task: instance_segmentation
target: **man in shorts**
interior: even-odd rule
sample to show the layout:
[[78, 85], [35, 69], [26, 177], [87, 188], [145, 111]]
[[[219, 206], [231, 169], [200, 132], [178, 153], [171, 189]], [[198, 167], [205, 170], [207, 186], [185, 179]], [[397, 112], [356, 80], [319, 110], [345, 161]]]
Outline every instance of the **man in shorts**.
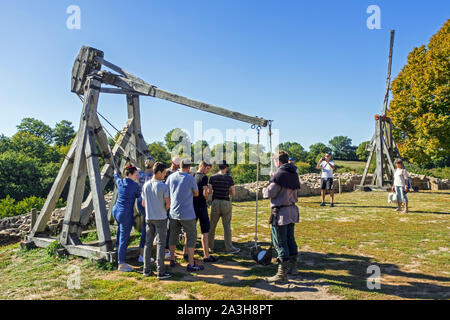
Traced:
[[189, 174], [191, 166], [190, 158], [181, 160], [181, 170], [173, 173], [167, 179], [166, 183], [169, 187], [170, 193], [170, 235], [169, 239], [170, 261], [171, 267], [175, 266], [175, 247], [178, 242], [180, 233], [183, 231], [186, 235], [186, 243], [189, 262], [187, 268], [187, 272], [202, 271], [204, 267], [195, 263], [194, 258], [194, 252], [197, 238], [196, 221], [196, 217], [193, 205], [193, 196], [197, 197], [199, 193], [197, 185], [193, 176]]
[[322, 201], [320, 206], [325, 206], [325, 200], [326, 190], [329, 190], [331, 200], [330, 207], [334, 207], [334, 201], [333, 178], [333, 170], [335, 169], [335, 165], [333, 161], [331, 161], [331, 154], [326, 153], [324, 157], [320, 159], [317, 165], [317, 169], [321, 169], [322, 173], [321, 174], [321, 195]]
[[205, 161], [201, 161], [198, 171], [194, 175], [195, 180], [197, 184], [199, 191], [198, 197], [194, 197], [194, 209], [197, 218], [200, 222], [200, 226], [202, 235], [201, 238], [204, 255], [203, 262], [216, 262], [218, 259], [209, 253], [208, 237], [210, 228], [210, 220], [208, 215], [208, 211], [207, 200], [209, 195], [208, 178], [207, 174], [208, 174], [211, 168], [211, 164]]

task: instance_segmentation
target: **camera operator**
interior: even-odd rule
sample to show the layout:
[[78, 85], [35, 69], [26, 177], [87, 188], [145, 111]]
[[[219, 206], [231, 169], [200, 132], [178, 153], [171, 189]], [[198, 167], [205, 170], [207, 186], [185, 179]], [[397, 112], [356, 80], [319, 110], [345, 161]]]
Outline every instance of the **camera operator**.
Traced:
[[326, 190], [329, 190], [331, 199], [330, 207], [334, 207], [334, 201], [333, 178], [333, 170], [335, 169], [335, 165], [333, 161], [331, 161], [331, 153], [326, 153], [324, 157], [320, 159], [317, 165], [317, 169], [322, 169], [321, 178], [321, 195], [322, 201], [320, 206], [325, 206], [325, 200]]

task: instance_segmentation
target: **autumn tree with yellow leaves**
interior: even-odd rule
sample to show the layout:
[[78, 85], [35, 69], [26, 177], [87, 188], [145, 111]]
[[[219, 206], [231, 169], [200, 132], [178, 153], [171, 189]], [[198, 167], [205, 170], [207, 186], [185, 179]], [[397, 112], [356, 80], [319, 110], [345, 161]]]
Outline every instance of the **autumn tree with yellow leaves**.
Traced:
[[426, 166], [434, 162], [448, 162], [450, 151], [450, 19], [448, 19], [437, 33], [432, 36], [427, 46], [423, 45], [412, 50], [408, 56], [407, 63], [392, 83], [392, 92], [393, 96], [388, 113], [395, 125], [394, 137], [401, 155], [412, 163], [422, 166]]

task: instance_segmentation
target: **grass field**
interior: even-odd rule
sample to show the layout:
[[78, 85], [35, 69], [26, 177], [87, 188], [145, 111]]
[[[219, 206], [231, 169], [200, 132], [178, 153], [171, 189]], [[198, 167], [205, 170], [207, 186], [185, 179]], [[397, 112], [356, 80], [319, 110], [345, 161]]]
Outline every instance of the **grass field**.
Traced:
[[[296, 237], [300, 250], [299, 276], [291, 279], [289, 285], [268, 285], [262, 280], [265, 276], [274, 274], [276, 266], [258, 266], [249, 257], [249, 246], [254, 236], [254, 202], [235, 203], [233, 207], [233, 241], [243, 250], [236, 256], [218, 253], [220, 261], [212, 265], [208, 264], [203, 272], [188, 274], [185, 270], [185, 261], [173, 270], [176, 275], [169, 281], [159, 281], [154, 278], [145, 278], [139, 273], [141, 266], [135, 261], [130, 263], [137, 269], [135, 273], [119, 273], [110, 264], [99, 264], [78, 257], [58, 258], [50, 257], [45, 249], [20, 250], [19, 244], [0, 247], [0, 299], [419, 299], [450, 299], [450, 191], [409, 193], [410, 214], [394, 213], [392, 205], [387, 204], [387, 194], [383, 192], [347, 193], [336, 196], [336, 207], [319, 207], [320, 197], [304, 197], [299, 199], [301, 221], [296, 227]], [[264, 246], [268, 245], [270, 238], [266, 221], [269, 213], [268, 201], [260, 201], [259, 236]], [[367, 289], [367, 279], [371, 274], [366, 271], [370, 265], [379, 266], [381, 289]], [[68, 289], [67, 282], [75, 269], [80, 271], [80, 289]], [[219, 222], [217, 248], [223, 248], [222, 228]], [[135, 234], [133, 244], [139, 240]], [[197, 259], [201, 252], [197, 249]]]
[[350, 168], [351, 169], [359, 169], [362, 168], [363, 170], [367, 162], [363, 161], [352, 161], [338, 160], [334, 160], [334, 161], [337, 166], [346, 167]]

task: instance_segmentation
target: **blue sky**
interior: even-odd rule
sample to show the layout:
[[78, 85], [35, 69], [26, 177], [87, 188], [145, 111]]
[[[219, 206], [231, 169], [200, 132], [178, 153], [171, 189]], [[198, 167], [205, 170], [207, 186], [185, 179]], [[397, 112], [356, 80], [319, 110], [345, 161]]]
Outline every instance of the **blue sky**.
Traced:
[[[373, 116], [381, 111], [384, 93], [390, 28], [396, 30], [392, 72], [394, 77], [406, 62], [408, 53], [416, 46], [426, 43], [450, 16], [450, 1], [365, 1], [361, 0], [309, 2], [303, 1], [224, 0], [168, 1], [8, 1], [0, 0], [0, 38], [2, 42], [0, 53], [0, 132], [10, 137], [23, 117], [35, 117], [51, 125], [64, 119], [78, 127], [82, 104], [70, 90], [70, 75], [74, 59], [83, 44], [104, 50], [106, 59], [162, 89], [244, 113], [274, 120], [274, 127], [280, 129], [280, 141], [297, 141], [307, 148], [314, 142], [327, 142], [337, 134], [350, 137], [355, 145], [371, 138], [374, 128]], [[166, 132], [176, 127], [192, 130], [196, 120], [203, 120], [203, 129], [218, 128], [224, 133], [227, 128], [249, 129], [249, 125], [148, 97], [141, 97], [141, 106], [143, 133], [147, 142], [162, 140]], [[126, 122], [125, 97], [102, 94], [98, 110], [121, 128]], [[81, 30], [70, 30], [66, 27], [67, 7], [74, 4], [81, 8]], [[381, 30], [370, 30], [366, 27], [367, 7], [373, 4], [381, 8]]]

